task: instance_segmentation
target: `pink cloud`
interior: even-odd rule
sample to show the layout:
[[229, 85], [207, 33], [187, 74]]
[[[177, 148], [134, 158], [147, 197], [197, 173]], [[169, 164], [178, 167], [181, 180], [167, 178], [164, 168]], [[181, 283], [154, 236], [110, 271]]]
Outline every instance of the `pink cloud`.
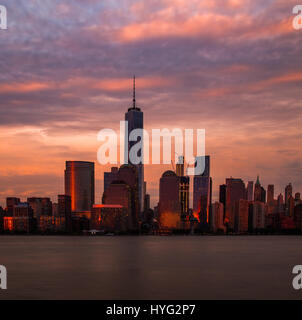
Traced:
[[44, 90], [48, 89], [51, 87], [50, 84], [41, 82], [29, 82], [27, 83], [16, 83], [0, 84], [0, 93], [18, 93], [16, 92], [23, 93], [32, 92]]

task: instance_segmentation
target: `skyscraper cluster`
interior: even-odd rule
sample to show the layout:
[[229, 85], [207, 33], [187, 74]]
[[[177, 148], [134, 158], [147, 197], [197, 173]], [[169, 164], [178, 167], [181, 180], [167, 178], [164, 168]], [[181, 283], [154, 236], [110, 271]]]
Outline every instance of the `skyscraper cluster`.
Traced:
[[[110, 172], [104, 172], [104, 190], [101, 204], [95, 204], [95, 166], [93, 162], [77, 161], [66, 161], [65, 178], [65, 193], [59, 196], [55, 204], [48, 198], [33, 197], [22, 203], [19, 198], [11, 197], [7, 198], [5, 210], [0, 207], [0, 232], [11, 233], [78, 233], [88, 232], [93, 234], [104, 233], [126, 234], [130, 233], [163, 234], [175, 232], [190, 233], [234, 233], [238, 234], [274, 232], [302, 232], [302, 202], [300, 193], [293, 194], [293, 188], [290, 183], [285, 187], [284, 197], [281, 193], [275, 198], [274, 185], [268, 185], [267, 190], [261, 185], [259, 175], [255, 183], [250, 180], [247, 184], [240, 178], [227, 178], [225, 182], [219, 189], [219, 201], [212, 202], [211, 156], [197, 157], [196, 164], [200, 159], [204, 166], [204, 171], [195, 175], [191, 178], [186, 175], [185, 160], [184, 156], [179, 156], [176, 166], [165, 172], [161, 175], [159, 183], [159, 201], [153, 211], [150, 207], [150, 197], [147, 193], [147, 184], [144, 179], [143, 151], [137, 152], [136, 157], [130, 156], [130, 149], [138, 142], [129, 141], [129, 135], [134, 129], [144, 129], [144, 120], [143, 113], [136, 103], [135, 84], [134, 78], [133, 97], [133, 103], [126, 113], [125, 118], [127, 125], [125, 135], [126, 140], [124, 157], [125, 163], [119, 167], [112, 167]], [[190, 186], [193, 182], [193, 207], [190, 209]], [[143, 139], [141, 145], [143, 150]]]
[[268, 185], [267, 192], [261, 184], [258, 176], [255, 184], [250, 180], [246, 186], [242, 179], [238, 179], [232, 178], [226, 179], [226, 184], [220, 186], [220, 197], [219, 202], [224, 206], [224, 219], [225, 225], [228, 231], [238, 233], [273, 232], [278, 232], [284, 230], [290, 231], [301, 230], [302, 214], [302, 201], [299, 192], [293, 197], [291, 184], [287, 185], [285, 189], [285, 199], [281, 193], [275, 199], [274, 188], [273, 184]]

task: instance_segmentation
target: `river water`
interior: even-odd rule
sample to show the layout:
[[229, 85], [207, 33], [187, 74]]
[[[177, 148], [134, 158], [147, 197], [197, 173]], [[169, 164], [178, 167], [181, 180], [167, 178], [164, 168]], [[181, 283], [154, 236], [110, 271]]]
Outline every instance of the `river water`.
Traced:
[[179, 236], [156, 237], [152, 236], [140, 237], [110, 237], [4, 236], [0, 236], [0, 265], [6, 266], [8, 275], [8, 290], [0, 290], [0, 299], [302, 299], [302, 290], [294, 291], [292, 284], [292, 270], [295, 265], [302, 265], [302, 236]]

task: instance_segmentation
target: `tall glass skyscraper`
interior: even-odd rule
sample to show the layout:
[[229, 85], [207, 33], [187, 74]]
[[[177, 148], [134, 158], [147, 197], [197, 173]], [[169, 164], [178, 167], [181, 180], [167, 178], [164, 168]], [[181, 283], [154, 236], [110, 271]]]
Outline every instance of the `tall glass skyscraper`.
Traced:
[[[126, 130], [125, 134], [127, 138], [128, 136], [127, 142], [129, 142], [125, 144], [125, 160], [127, 159], [129, 164], [135, 165], [137, 169], [138, 173], [138, 181], [139, 205], [140, 211], [143, 211], [144, 195], [143, 197], [144, 181], [144, 176], [143, 153], [143, 146], [144, 148], [143, 139], [144, 138], [138, 137], [137, 141], [129, 141], [129, 137], [131, 132], [136, 129], [141, 129], [142, 131], [144, 126], [143, 113], [140, 108], [137, 107], [136, 102], [135, 80], [134, 76], [133, 89], [133, 105], [129, 108], [127, 113], [125, 115], [125, 119], [128, 123], [128, 129], [126, 126]], [[135, 157], [131, 157], [135, 161], [131, 161], [130, 157], [130, 151], [133, 146], [140, 142], [141, 140], [141, 149], [137, 153]], [[141, 159], [138, 161], [136, 160]]]
[[95, 200], [95, 185], [94, 164], [93, 162], [73, 161], [66, 161], [65, 178], [65, 194], [71, 196], [71, 208], [73, 212], [83, 212], [91, 210]]

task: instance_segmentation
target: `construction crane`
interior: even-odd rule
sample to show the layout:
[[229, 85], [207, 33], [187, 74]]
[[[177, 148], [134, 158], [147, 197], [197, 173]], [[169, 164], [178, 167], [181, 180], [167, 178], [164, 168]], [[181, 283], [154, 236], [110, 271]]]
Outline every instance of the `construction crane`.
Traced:
[[[172, 167], [174, 172], [176, 172], [175, 166], [173, 161], [173, 157], [171, 160]], [[175, 153], [179, 158], [179, 155], [176, 151]]]

